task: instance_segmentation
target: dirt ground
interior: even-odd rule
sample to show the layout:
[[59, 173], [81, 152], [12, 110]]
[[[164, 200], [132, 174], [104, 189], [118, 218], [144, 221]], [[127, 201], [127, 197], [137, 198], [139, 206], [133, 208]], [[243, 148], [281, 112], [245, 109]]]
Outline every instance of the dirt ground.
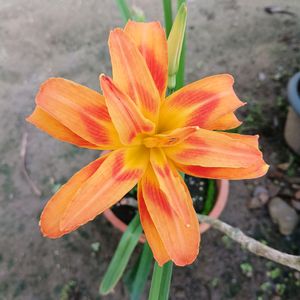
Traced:
[[[45, 239], [41, 236], [38, 226], [39, 215], [45, 203], [59, 185], [64, 182], [76, 171], [99, 155], [92, 151], [79, 149], [55, 140], [25, 123], [24, 118], [31, 113], [34, 106], [34, 97], [41, 82], [52, 76], [61, 76], [99, 90], [98, 75], [103, 72], [111, 73], [107, 44], [107, 39], [110, 29], [123, 25], [114, 1], [78, 0], [53, 1], [39, 0], [0, 0], [0, 242], [0, 300], [99, 299], [98, 287], [120, 237], [119, 233], [102, 217], [71, 234], [58, 240]], [[242, 109], [241, 116], [248, 121], [247, 130], [260, 133], [268, 162], [272, 164], [284, 163], [288, 160], [282, 141], [281, 118], [286, 80], [299, 67], [300, 49], [300, 0], [221, 0], [201, 1], [188, 1], [187, 82], [193, 81], [204, 76], [224, 72], [232, 73], [236, 79], [235, 87], [239, 96], [248, 102], [248, 108]], [[299, 299], [300, 289], [296, 279], [300, 274], [249, 254], [214, 230], [210, 230], [203, 236], [200, 256], [194, 264], [185, 268], [174, 268], [170, 299], [235, 299], [239, 300], [252, 299]], [[300, 226], [292, 236], [283, 238], [272, 223], [265, 207], [255, 210], [249, 210], [246, 205], [256, 184], [265, 184], [267, 177], [259, 180], [232, 182], [229, 202], [222, 216], [223, 220], [242, 229], [248, 234], [260, 239], [277, 248], [299, 255]], [[24, 131], [28, 131], [27, 166], [31, 176], [43, 193], [41, 197], [35, 196], [21, 172], [20, 146]], [[128, 1], [142, 8], [149, 20], [162, 20], [161, 1]], [[269, 5], [277, 5], [296, 14], [292, 16], [287, 14], [267, 14], [263, 9]], [[127, 291], [121, 282], [113, 294], [102, 299], [127, 299]], [[69, 290], [73, 290], [73, 296], [67, 296]], [[99, 243], [99, 250], [91, 246]]]

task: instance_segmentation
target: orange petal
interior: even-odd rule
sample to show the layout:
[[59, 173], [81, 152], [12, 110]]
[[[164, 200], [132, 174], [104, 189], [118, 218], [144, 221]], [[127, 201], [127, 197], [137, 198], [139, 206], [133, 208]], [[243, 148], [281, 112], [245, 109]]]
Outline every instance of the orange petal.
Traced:
[[112, 122], [106, 107], [104, 97], [95, 91], [71, 81], [60, 78], [51, 78], [41, 85], [41, 87], [36, 97], [36, 102], [38, 106], [54, 118], [60, 123], [82, 138], [102, 149], [113, 149], [119, 147], [120, 143], [117, 132], [113, 126]]
[[80, 189], [66, 210], [60, 223], [60, 230], [67, 231], [73, 230], [91, 220], [118, 201], [129, 191], [136, 185], [147, 167], [149, 159], [149, 153], [144, 148], [132, 147], [133, 148], [121, 149], [111, 152], [107, 158], [101, 166], [94, 174]]
[[[213, 128], [214, 129], [225, 129], [229, 118], [224, 116], [234, 111], [243, 105], [243, 104], [236, 96], [232, 86], [234, 81], [231, 75], [226, 74], [222, 74], [205, 78], [190, 84], [169, 96], [163, 104], [160, 113], [159, 132], [166, 131], [176, 128], [188, 126], [198, 126], [207, 129], [212, 129], [213, 126], [215, 122], [220, 122], [224, 118], [225, 124], [217, 124], [219, 128]], [[230, 122], [229, 127], [233, 126]], [[218, 121], [219, 117], [222, 119]]]
[[205, 129], [214, 130], [228, 130], [233, 129], [241, 125], [242, 123], [242, 122], [238, 120], [238, 119], [233, 112], [232, 112], [221, 116], [221, 117], [209, 122], [210, 123], [205, 126]]
[[[150, 165], [141, 181], [142, 192], [147, 209], [156, 228], [167, 252], [172, 261], [177, 265], [182, 266], [192, 263], [196, 258], [199, 250], [200, 236], [199, 225], [188, 190], [185, 187], [186, 196], [181, 199], [185, 205], [185, 209], [189, 214], [189, 223], [187, 224], [180, 218], [178, 216], [173, 207], [169, 194], [165, 194], [160, 188], [159, 183], [151, 166]], [[181, 185], [185, 186], [183, 181], [181, 178]]]
[[168, 200], [173, 209], [182, 220], [187, 224], [189, 224], [190, 213], [187, 209], [186, 204], [186, 199], [188, 196], [185, 191], [184, 187], [181, 183], [180, 178], [181, 178], [177, 171], [173, 169], [171, 163], [167, 159], [163, 151], [159, 148], [152, 148], [150, 154], [150, 160], [153, 170], [158, 181], [160, 189], [165, 193]]
[[134, 138], [138, 135], [142, 133], [154, 133], [155, 125], [149, 120], [145, 118], [139, 110], [134, 102], [116, 86], [108, 76], [100, 75], [100, 81], [101, 85], [106, 102], [109, 113], [116, 128], [119, 134], [120, 139], [123, 144], [131, 144]]
[[189, 165], [176, 164], [176, 167], [181, 171], [187, 174], [197, 177], [205, 178], [220, 179], [228, 179], [233, 180], [250, 179], [257, 178], [263, 176], [268, 172], [269, 166], [265, 163], [263, 159], [258, 159], [255, 163], [246, 168], [229, 168], [205, 167]]
[[106, 155], [99, 158], [88, 165], [72, 176], [70, 180], [60, 188], [58, 192], [49, 200], [44, 209], [41, 215], [40, 224], [41, 230], [44, 236], [51, 238], [58, 238], [72, 230], [67, 230], [61, 231], [59, 225], [62, 217], [65, 211], [69, 204], [73, 199], [76, 193], [85, 182], [94, 174], [104, 161], [108, 155]]
[[144, 23], [140, 22], [128, 21], [124, 29], [124, 30], [134, 41], [145, 60], [155, 83], [161, 97], [164, 97], [166, 89], [167, 84], [168, 72], [168, 63], [167, 42], [165, 33], [162, 27], [159, 22], [150, 22]]
[[257, 135], [247, 135], [234, 133], [220, 132], [220, 134], [224, 135], [231, 138], [249, 145], [255, 148], [259, 148], [259, 144], [258, 142], [259, 136]]
[[258, 148], [249, 145], [249, 143], [245, 143], [243, 139], [233, 138], [225, 134], [204, 129], [200, 129], [180, 144], [173, 147], [165, 148], [165, 152], [169, 158], [177, 163], [187, 165], [195, 165], [205, 167], [216, 167], [239, 168], [249, 167], [250, 165], [255, 164], [257, 160], [260, 160], [262, 155]]
[[190, 127], [178, 128], [177, 129], [167, 132], [162, 132], [164, 133], [154, 135], [143, 139], [143, 143], [146, 147], [150, 148], [157, 147], [170, 147], [178, 144], [186, 139], [200, 128], [196, 126], [188, 126]]
[[138, 203], [141, 222], [148, 243], [153, 253], [153, 255], [155, 259], [158, 263], [161, 266], [171, 259], [170, 258], [157, 231], [149, 213], [145, 204], [140, 183], [138, 186]]
[[109, 42], [109, 46], [111, 58], [113, 74], [113, 79], [117, 86], [135, 102], [145, 117], [152, 121], [156, 122], [158, 117], [160, 102], [160, 97], [150, 72], [143, 57], [132, 39], [124, 32], [120, 29], [116, 29], [110, 33]]
[[61, 141], [70, 143], [80, 147], [95, 149], [99, 147], [83, 139], [79, 136], [63, 125], [50, 115], [46, 112], [41, 109], [41, 108], [37, 106], [33, 112], [26, 120], [41, 130], [47, 133], [53, 137]]

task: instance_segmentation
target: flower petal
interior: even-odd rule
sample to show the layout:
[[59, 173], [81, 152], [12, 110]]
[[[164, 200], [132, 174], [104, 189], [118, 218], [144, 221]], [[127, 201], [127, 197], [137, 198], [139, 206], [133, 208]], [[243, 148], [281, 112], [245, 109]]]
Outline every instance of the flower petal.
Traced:
[[124, 30], [134, 41], [145, 60], [154, 81], [161, 97], [164, 97], [167, 85], [168, 73], [168, 64], [167, 41], [166, 36], [164, 30], [159, 22], [150, 22], [144, 23], [142, 22], [128, 21], [124, 29]]
[[156, 123], [158, 117], [160, 102], [160, 97], [150, 72], [143, 57], [132, 39], [125, 32], [120, 29], [116, 29], [110, 33], [109, 42], [109, 46], [111, 58], [113, 74], [113, 79], [117, 86], [135, 102], [145, 117]]
[[105, 104], [105, 101], [103, 96], [95, 91], [71, 81], [61, 78], [52, 78], [43, 83], [36, 97], [36, 102], [38, 106], [59, 122], [79, 136], [89, 142], [98, 146], [102, 149], [113, 149], [118, 147], [121, 145], [116, 131], [113, 125]]
[[100, 79], [101, 85], [106, 102], [109, 113], [116, 128], [119, 134], [120, 139], [122, 143], [126, 145], [131, 144], [134, 138], [138, 135], [142, 133], [153, 133], [155, 129], [155, 124], [149, 120], [145, 118], [139, 110], [134, 102], [115, 85], [111, 79], [107, 76], [101, 74]]
[[149, 154], [144, 148], [132, 147], [133, 148], [119, 149], [111, 152], [107, 158], [98, 170], [94, 174], [79, 190], [66, 210], [60, 223], [60, 230], [67, 231], [73, 230], [91, 220], [118, 201], [129, 191], [136, 185], [147, 167], [149, 159]]
[[233, 129], [241, 125], [242, 123], [242, 122], [238, 120], [238, 119], [233, 112], [226, 114], [218, 118], [213, 121], [210, 121], [205, 127], [205, 129], [214, 130], [228, 130]]
[[161, 266], [171, 259], [170, 258], [165, 248], [157, 230], [146, 207], [142, 192], [141, 186], [139, 183], [138, 188], [138, 203], [141, 222], [148, 243], [152, 251], [153, 255], [155, 259], [158, 263]]
[[50, 115], [38, 106], [37, 105], [33, 112], [26, 120], [41, 130], [47, 133], [53, 137], [61, 141], [70, 143], [80, 147], [88, 148], [92, 149], [96, 149], [99, 147], [91, 143], [90, 143], [79, 136], [63, 125]]
[[[176, 167], [181, 171], [187, 174], [198, 177], [204, 178], [227, 179], [233, 180], [246, 179], [257, 178], [265, 175], [269, 167], [261, 157], [252, 162], [252, 164], [245, 168], [239, 168], [205, 167], [199, 166], [187, 165], [176, 163]], [[228, 137], [235, 140], [246, 144], [254, 148], [258, 149], [258, 136], [244, 135], [237, 134], [231, 133], [222, 133], [224, 132], [218, 134], [220, 134]]]
[[187, 165], [195, 165], [205, 167], [216, 167], [239, 168], [244, 168], [256, 163], [256, 161], [261, 159], [262, 155], [258, 148], [249, 145], [249, 143], [245, 143], [244, 139], [233, 138], [225, 134], [204, 129], [200, 129], [180, 144], [173, 147], [165, 148], [165, 152], [170, 159], [177, 163]]
[[205, 167], [189, 165], [177, 164], [176, 162], [176, 167], [181, 171], [192, 176], [204, 178], [237, 180], [257, 178], [263, 176], [268, 172], [269, 166], [265, 163], [263, 159], [259, 159], [253, 164], [248, 167], [244, 168], [231, 168]]
[[[211, 76], [190, 84], [186, 86], [169, 96], [163, 104], [160, 111], [159, 132], [166, 131], [176, 128], [188, 126], [198, 126], [207, 129], [225, 129], [228, 121], [227, 117], [224, 116], [231, 113], [244, 104], [236, 96], [232, 86], [234, 81], [231, 75], [225, 74]], [[217, 128], [213, 128], [213, 124], [220, 118], [224, 118], [225, 124], [218, 124]], [[233, 126], [231, 123], [229, 127]]]
[[186, 208], [186, 201], [187, 196], [184, 187], [181, 183], [180, 176], [177, 171], [173, 169], [171, 163], [167, 159], [163, 151], [159, 148], [153, 148], [150, 152], [150, 160], [153, 170], [158, 181], [160, 189], [165, 193], [174, 211], [177, 213], [178, 217], [182, 219], [185, 224], [189, 224], [190, 212]]
[[67, 230], [61, 231], [59, 225], [62, 217], [65, 211], [69, 204], [73, 199], [76, 193], [85, 182], [93, 175], [106, 159], [107, 155], [106, 155], [99, 158], [88, 165], [72, 176], [70, 180], [60, 188], [58, 192], [48, 201], [41, 215], [40, 223], [40, 227], [42, 232], [44, 236], [51, 238], [58, 238], [72, 230]]
[[[150, 165], [141, 181], [142, 192], [147, 209], [164, 245], [167, 252], [172, 261], [177, 265], [182, 266], [192, 263], [197, 257], [199, 250], [200, 236], [199, 225], [188, 190], [185, 187], [186, 197], [182, 197], [182, 201], [185, 205], [185, 209], [189, 214], [189, 224], [187, 224], [179, 218], [170, 201], [170, 196], [161, 190], [159, 183], [151, 166]], [[181, 184], [185, 186], [185, 185], [181, 178]]]
[[200, 128], [196, 126], [190, 126], [188, 127], [178, 128], [168, 132], [162, 132], [164, 133], [154, 135], [143, 139], [143, 143], [146, 147], [150, 148], [155, 147], [171, 147], [180, 143], [186, 139]]

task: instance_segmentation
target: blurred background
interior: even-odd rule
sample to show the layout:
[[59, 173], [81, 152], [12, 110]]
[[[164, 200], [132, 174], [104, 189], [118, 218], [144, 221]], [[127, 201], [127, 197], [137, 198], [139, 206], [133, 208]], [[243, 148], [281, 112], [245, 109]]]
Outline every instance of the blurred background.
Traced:
[[[45, 239], [41, 236], [38, 225], [39, 215], [47, 200], [71, 175], [96, 157], [99, 153], [74, 147], [56, 140], [25, 123], [25, 117], [31, 113], [34, 107], [34, 98], [40, 84], [49, 77], [56, 76], [65, 77], [99, 91], [98, 74], [111, 72], [107, 43], [109, 31], [115, 27], [122, 27], [123, 23], [114, 1], [78, 0], [53, 1], [39, 0], [0, 0], [0, 235], [0, 299], [44, 300], [49, 299], [99, 299], [98, 287], [121, 235], [102, 216], [69, 235], [58, 240]], [[270, 171], [263, 179], [231, 182], [229, 202], [220, 219], [239, 227], [248, 234], [280, 250], [300, 255], [300, 228], [297, 224], [300, 204], [300, 179], [299, 156], [288, 147], [284, 138], [284, 129], [288, 108], [286, 85], [293, 74], [300, 71], [300, 0], [213, 0], [209, 1], [193, 0], [188, 2], [186, 82], [194, 81], [202, 77], [218, 73], [230, 73], [236, 78], [235, 88], [239, 97], [249, 104], [239, 111], [239, 116], [244, 122], [241, 133], [260, 134], [262, 147], [267, 162], [271, 165]], [[261, 300], [300, 299], [300, 273], [275, 264], [246, 252], [223, 235], [212, 229], [203, 235], [200, 255], [193, 265], [183, 268], [175, 268], [171, 289], [171, 299], [254, 299]], [[161, 0], [132, 0], [127, 2], [143, 10], [148, 20], [163, 20]], [[102, 299], [127, 299], [127, 291], [121, 282], [113, 294]], [[284, 216], [270, 216], [270, 206], [286, 204], [292, 209], [284, 210]], [[35, 186], [35, 191], [24, 174], [24, 155], [27, 170]], [[281, 228], [288, 226], [288, 235], [282, 233], [275, 221], [280, 223]], [[294, 220], [286, 222], [287, 213]]]

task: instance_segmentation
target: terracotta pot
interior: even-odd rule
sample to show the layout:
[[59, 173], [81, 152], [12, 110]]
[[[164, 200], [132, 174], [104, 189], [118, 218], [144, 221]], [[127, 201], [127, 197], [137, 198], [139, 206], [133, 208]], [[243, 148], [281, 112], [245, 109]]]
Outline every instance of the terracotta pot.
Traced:
[[[229, 189], [229, 181], [227, 180], [217, 180], [217, 187], [218, 191], [217, 198], [215, 202], [215, 204], [212, 210], [209, 214], [209, 216], [216, 218], [218, 218], [221, 214], [225, 207], [228, 199]], [[111, 224], [122, 232], [126, 231], [127, 225], [116, 216], [110, 208], [103, 213], [105, 217]], [[211, 225], [205, 224], [200, 224], [200, 232], [203, 233], [209, 229]], [[142, 234], [140, 240], [140, 242], [144, 243], [145, 242], [145, 238], [144, 234]]]

